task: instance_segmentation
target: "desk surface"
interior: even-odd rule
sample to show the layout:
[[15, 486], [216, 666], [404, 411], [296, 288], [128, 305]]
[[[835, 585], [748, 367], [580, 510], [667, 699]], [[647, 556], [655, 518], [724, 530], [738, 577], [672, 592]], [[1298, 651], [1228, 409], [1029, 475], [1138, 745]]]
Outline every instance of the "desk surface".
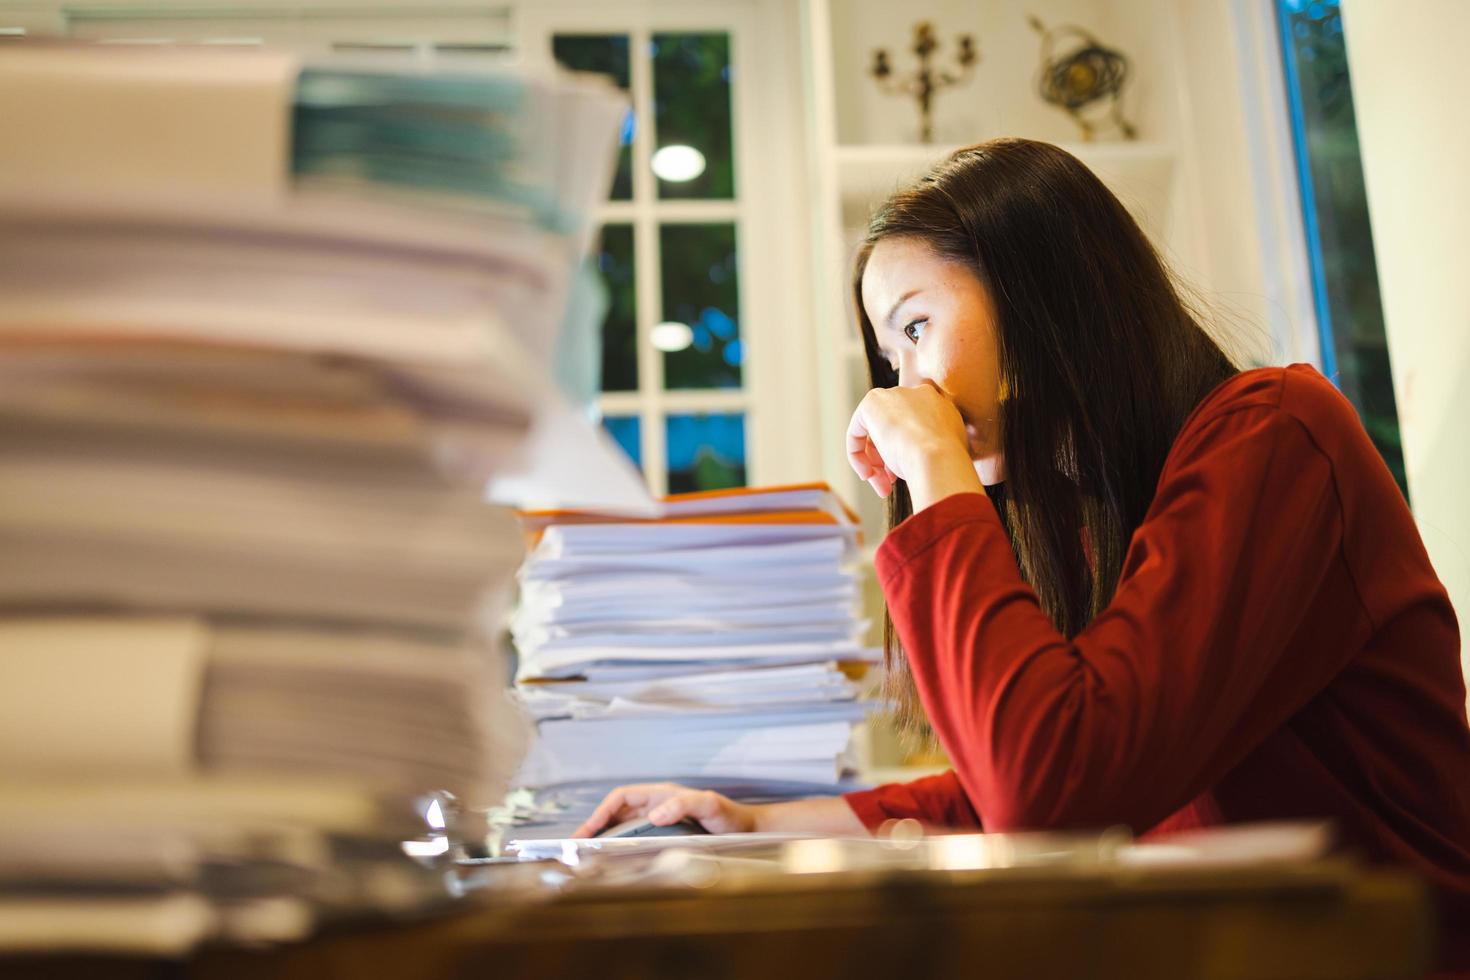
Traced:
[[1325, 862], [1273, 870], [1072, 875], [906, 872], [800, 876], [700, 889], [593, 889], [532, 905], [499, 905], [484, 899], [450, 917], [414, 924], [332, 931], [301, 945], [271, 950], [205, 949], [183, 965], [78, 957], [0, 961], [0, 975], [238, 978], [511, 978], [785, 978], [1056, 977], [1201, 978], [1286, 977], [1343, 979], [1423, 976], [1431, 964], [1429, 914], [1422, 886], [1405, 876]]

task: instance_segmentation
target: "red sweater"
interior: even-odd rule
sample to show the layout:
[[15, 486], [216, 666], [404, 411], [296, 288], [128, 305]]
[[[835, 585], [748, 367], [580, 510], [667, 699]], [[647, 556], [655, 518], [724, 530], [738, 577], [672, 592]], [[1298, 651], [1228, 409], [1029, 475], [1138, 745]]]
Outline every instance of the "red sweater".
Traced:
[[920, 512], [890, 533], [877, 554], [877, 573], [932, 726], [955, 768], [944, 775], [848, 795], [848, 802], [867, 827], [907, 816], [940, 827], [994, 830], [1128, 826], [1140, 833], [1263, 819], [1329, 818], [1344, 843], [1373, 860], [1396, 862], [1422, 873], [1440, 898], [1446, 966], [1470, 969], [1470, 744], [1456, 620], [1402, 496], [1347, 401], [1310, 366], [1248, 371], [1219, 385], [1193, 412], [1172, 445], [1147, 515], [1131, 540], [1112, 603], [1071, 641], [1057, 632], [1022, 578], [995, 509], [982, 493], [953, 495]]

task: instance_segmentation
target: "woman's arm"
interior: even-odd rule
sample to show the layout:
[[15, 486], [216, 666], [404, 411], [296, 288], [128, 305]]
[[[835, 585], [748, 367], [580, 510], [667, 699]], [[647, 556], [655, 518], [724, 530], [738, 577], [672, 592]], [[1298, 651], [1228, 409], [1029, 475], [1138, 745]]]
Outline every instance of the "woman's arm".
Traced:
[[839, 836], [865, 835], [868, 831], [843, 797], [818, 798], [764, 805], [738, 803], [716, 792], [694, 789], [671, 783], [624, 785], [610, 792], [587, 820], [574, 832], [573, 837], [590, 837], [606, 827], [644, 816], [655, 825], [665, 826], [689, 817], [696, 820], [712, 833], [778, 832], [798, 832]]
[[870, 832], [875, 832], [888, 820], [914, 819], [930, 827], [952, 830], [979, 830], [982, 826], [981, 818], [953, 770], [907, 782], [886, 784], [873, 789], [848, 793], [844, 798], [857, 817]]
[[869, 832], [847, 801], [839, 796], [753, 806], [755, 813], [753, 829], [758, 832], [793, 832], [814, 833], [833, 836], [867, 836]]
[[892, 532], [877, 555], [878, 574], [929, 716], [970, 798], [984, 801], [988, 829], [1098, 826], [1122, 822], [1144, 831], [1209, 787], [1320, 691], [1367, 635], [1368, 621], [1339, 557], [1342, 529], [1332, 466], [1297, 419], [1274, 406], [1258, 404], [1224, 413], [1197, 430], [1170, 460], [1149, 515], [1134, 537], [1113, 602], [1071, 641], [1057, 632], [1018, 571], [1008, 540], [989, 501], [977, 492], [943, 498]]

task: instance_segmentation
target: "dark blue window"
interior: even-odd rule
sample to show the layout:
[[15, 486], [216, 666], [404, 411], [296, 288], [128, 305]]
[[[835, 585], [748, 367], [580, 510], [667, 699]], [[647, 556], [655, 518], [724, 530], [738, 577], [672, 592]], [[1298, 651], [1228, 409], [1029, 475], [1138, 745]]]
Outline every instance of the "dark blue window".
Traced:
[[1368, 433], [1407, 496], [1402, 449], [1342, 25], [1338, 0], [1276, 0], [1284, 70], [1324, 371], [1356, 407]]
[[607, 416], [602, 420], [605, 428], [637, 467], [641, 468], [641, 418], [636, 416]]
[[670, 493], [711, 490], [742, 486], [746, 483], [745, 417], [743, 413], [717, 414], [675, 414], [667, 417], [668, 487]]

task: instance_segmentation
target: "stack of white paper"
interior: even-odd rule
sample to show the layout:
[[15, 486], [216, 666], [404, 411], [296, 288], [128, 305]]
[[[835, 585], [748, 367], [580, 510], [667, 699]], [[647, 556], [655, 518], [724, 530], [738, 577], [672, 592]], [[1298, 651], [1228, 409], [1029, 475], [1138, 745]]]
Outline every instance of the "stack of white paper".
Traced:
[[537, 737], [516, 781], [538, 789], [651, 780], [692, 780], [715, 787], [759, 783], [838, 787], [854, 725], [865, 716], [857, 685], [841, 667], [870, 662], [874, 655], [860, 640], [866, 625], [857, 618], [856, 524], [825, 486], [671, 497], [658, 520], [626, 521], [582, 512], [528, 515], [528, 525], [540, 536], [520, 573], [521, 594], [511, 626], [518, 655], [517, 696], [537, 722]]
[[[473, 808], [498, 802], [525, 742], [495, 637], [525, 545], [515, 512], [487, 501], [487, 484], [503, 482], [556, 500], [557, 452], [570, 453], [588, 481], [561, 500], [651, 509], [636, 475], [556, 390], [548, 371], [591, 198], [603, 188], [620, 113], [618, 98], [580, 81], [301, 67], [276, 53], [20, 45], [0, 56], [0, 369], [0, 758], [0, 842], [0, 886], [0, 946], [180, 949], [207, 937], [293, 939], [322, 915], [432, 899], [399, 843], [427, 830], [418, 814], [424, 795], [445, 790]], [[402, 126], [439, 157], [396, 154]], [[569, 151], [603, 161], [553, 167]]]
[[571, 274], [589, 245], [591, 205], [608, 190], [625, 102], [610, 86], [584, 76], [529, 76], [522, 72], [404, 70], [354, 62], [302, 64], [292, 55], [255, 49], [95, 47], [25, 43], [7, 46], [0, 60], [0, 113], [8, 137], [0, 142], [0, 224], [10, 233], [0, 267], [6, 319], [85, 335], [113, 327], [149, 336], [182, 324], [218, 343], [255, 343], [264, 331], [276, 345], [312, 352], [352, 353], [398, 361], [400, 388], [431, 391], [445, 409], [476, 392], [517, 393], [532, 420], [528, 445], [488, 473], [494, 500], [521, 505], [594, 506], [646, 513], [649, 502], [638, 475], [614, 443], [551, 383], [549, 371], [568, 307]]

